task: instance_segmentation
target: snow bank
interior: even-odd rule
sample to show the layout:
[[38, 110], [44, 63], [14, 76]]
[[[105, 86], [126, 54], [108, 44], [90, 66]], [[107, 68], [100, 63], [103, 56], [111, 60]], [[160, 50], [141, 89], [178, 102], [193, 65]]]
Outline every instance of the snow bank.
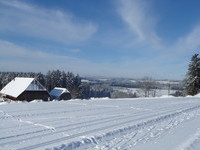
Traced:
[[175, 96], [169, 95], [164, 95], [160, 96], [160, 98], [173, 98]]
[[89, 99], [92, 100], [106, 100], [111, 99], [109, 97], [105, 97], [99, 98], [98, 98], [93, 97]]
[[194, 96], [196, 97], [200, 97], [200, 93], [196, 95]]

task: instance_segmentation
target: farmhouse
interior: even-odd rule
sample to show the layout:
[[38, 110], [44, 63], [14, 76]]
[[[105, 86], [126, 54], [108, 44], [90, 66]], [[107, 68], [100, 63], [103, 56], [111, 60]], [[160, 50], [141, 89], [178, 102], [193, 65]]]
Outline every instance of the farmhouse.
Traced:
[[65, 88], [55, 87], [50, 93], [50, 94], [53, 99], [62, 100], [67, 100], [71, 99], [71, 95], [69, 91]]
[[4, 97], [5, 98], [12, 100], [17, 100], [24, 101], [22, 100], [30, 101], [36, 99], [40, 99], [45, 100], [47, 101], [50, 97], [49, 93], [48, 92], [36, 79], [32, 78], [17, 77], [10, 82], [0, 91], [0, 95]]

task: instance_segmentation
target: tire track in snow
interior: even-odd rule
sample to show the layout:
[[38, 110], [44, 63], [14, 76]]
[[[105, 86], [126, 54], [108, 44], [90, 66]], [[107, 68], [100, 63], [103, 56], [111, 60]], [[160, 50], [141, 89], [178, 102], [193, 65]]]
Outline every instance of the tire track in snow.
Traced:
[[[114, 145], [113, 143], [113, 147], [106, 149], [108, 148], [100, 148], [102, 149], [110, 150], [114, 148], [115, 149], [121, 149], [119, 150], [124, 149], [128, 150], [127, 149], [127, 147], [130, 146], [126, 144], [130, 142], [131, 142], [131, 140], [137, 136], [138, 134], [139, 136], [138, 131], [134, 131], [133, 136], [130, 136], [132, 137], [128, 139], [128, 142], [126, 140], [124, 145], [123, 143], [123, 146], [126, 145], [128, 146], [123, 147], [120, 146], [120, 148], [116, 146], [116, 142]], [[171, 127], [174, 127], [181, 123], [182, 122], [183, 122], [182, 118], [181, 121], [178, 123], [174, 123], [178, 120], [174, 119], [176, 120], [171, 120], [168, 124], [168, 125], [164, 127], [162, 127], [166, 129], [164, 131], [163, 128], [160, 133], [159, 131], [159, 134], [152, 136], [155, 137], [155, 136], [158, 137], [161, 133], [161, 132], [165, 132], [171, 128]], [[152, 132], [150, 132], [151, 131], [156, 127], [152, 127], [154, 128], [151, 128], [149, 132], [149, 130], [148, 128], [148, 132], [143, 136], [138, 139], [136, 139], [136, 144], [138, 140], [140, 142], [141, 142], [145, 140], [145, 142], [152, 139], [151, 138], [151, 137], [149, 139], [149, 135], [150, 137], [151, 135], [148, 134]], [[119, 143], [123, 141], [124, 137], [123, 139], [119, 141]], [[170, 125], [170, 124], [175, 124], [175, 126], [173, 125]], [[98, 150], [100, 147], [98, 145]], [[172, 126], [169, 128], [169, 125]], [[185, 120], [188, 120], [188, 118], [186, 117], [187, 119]], [[184, 111], [183, 113], [185, 113]], [[91, 149], [90, 147], [89, 149]], [[118, 145], [118, 142], [117, 143]]]
[[[108, 114], [108, 112], [112, 114], [107, 115], [105, 116], [110, 116], [114, 117], [118, 115], [119, 113], [119, 115], [126, 114], [124, 115], [130, 114], [130, 111], [128, 110], [122, 111], [124, 112], [120, 111], [118, 113], [114, 113], [114, 114], [113, 116], [113, 112], [116, 112], [116, 110], [112, 111], [114, 110], [105, 112], [104, 113]], [[19, 126], [24, 128], [23, 129], [23, 130], [27, 130], [27, 129], [31, 130], [32, 129], [37, 128], [37, 126], [33, 126], [31, 127], [27, 125], [29, 125], [32, 123], [27, 123], [24, 125]], [[46, 123], [44, 124], [48, 123], [46, 122], [50, 123], [54, 121], [59, 121], [62, 119], [59, 119], [55, 120], [46, 121], [43, 123], [44, 122], [37, 122], [34, 124], [42, 124]], [[65, 127], [66, 127], [65, 123], [63, 126], [61, 126], [56, 127], [55, 125], [60, 124], [60, 122], [59, 122], [57, 123], [56, 123], [52, 125], [51, 126], [58, 129]], [[137, 116], [141, 114], [149, 114], [149, 112], [134, 112], [134, 115], [131, 116]], [[69, 124], [68, 126], [72, 126], [81, 124], [89, 122], [93, 122], [93, 120], [88, 120], [88, 121], [75, 124]], [[21, 120], [21, 118], [17, 118], [10, 115], [9, 115], [10, 117], [19, 121], [19, 120]], [[8, 130], [12, 131], [11, 129], [14, 127], [8, 127], [0, 130], [5, 130], [10, 129]], [[24, 133], [16, 136], [24, 135], [28, 134], [28, 133], [33, 134], [35, 132], [30, 132], [26, 133]], [[40, 131], [35, 131], [36, 134], [37, 133], [44, 131], [47, 131], [45, 130], [38, 130]], [[97, 114], [93, 114], [91, 115], [92, 117], [97, 115], [98, 114], [100, 113], [95, 113]], [[87, 114], [87, 118], [90, 117], [90, 114], [89, 116]], [[94, 121], [99, 121], [99, 119], [98, 119]], [[26, 128], [24, 127], [27, 126], [29, 127]], [[100, 119], [103, 120], [104, 120], [104, 118]], [[69, 119], [71, 118], [67, 118], [65, 119]], [[9, 137], [13, 137], [15, 136], [11, 136]], [[20, 121], [20, 122], [24, 122], [22, 121]], [[15, 127], [14, 130], [16, 130]], [[0, 139], [2, 139], [1, 137]]]
[[[35, 126], [31, 127], [29, 125], [31, 124], [25, 124], [20, 126], [23, 127], [23, 130], [27, 129], [31, 129], [30, 130], [34, 128], [35, 128]], [[20, 120], [21, 118], [11, 115], [7, 115], [5, 116], [9, 116], [5, 118], [8, 118], [9, 117], [9, 120], [11, 118], [15, 120]], [[15, 126], [13, 127], [10, 127], [2, 128], [1, 131], [4, 130], [8, 130], [9, 128], [10, 132], [12, 128], [14, 128], [15, 131]], [[91, 117], [98, 116], [96, 115], [100, 113], [98, 111], [98, 113], [90, 115], [86, 115], [88, 116], [85, 118]], [[55, 121], [59, 121], [62, 119], [57, 119], [55, 120], [45, 121], [45, 125], [47, 122], [50, 123]], [[104, 113], [107, 113], [105, 114], [110, 113], [116, 112], [116, 110], [112, 110], [110, 111], [104, 111]], [[114, 113], [115, 115], [120, 114], [122, 114], [122, 110], [121, 112], [120, 110], [120, 113]], [[61, 122], [56, 123], [50, 126], [53, 126], [57, 124], [61, 124], [60, 123]], [[38, 124], [43, 124], [43, 122], [38, 122]], [[124, 113], [128, 113], [127, 109], [125, 112], [123, 112]], [[65, 118], [68, 119], [72, 119], [70, 118]], [[26, 129], [25, 126], [28, 126]], [[141, 113], [140, 111], [139, 113]], [[80, 119], [82, 119], [81, 117]], [[58, 126], [57, 128], [59, 128]]]
[[[17, 118], [21, 117], [19, 118], [24, 117], [32, 117], [36, 116], [51, 115], [64, 114], [72, 112], [73, 114], [73, 112], [77, 112], [88, 111], [88, 109], [89, 108], [85, 109], [81, 109], [75, 110], [65, 111], [61, 111], [47, 112], [40, 113], [26, 114], [15, 115], [3, 117], [0, 117], [0, 119], [9, 119], [9, 117]], [[96, 108], [90, 109], [92, 108], [89, 109], [90, 111], [93, 110], [100, 110], [104, 109], [105, 111], [105, 108]]]
[[[108, 149], [107, 150], [117, 149], [118, 147], [122, 147], [118, 145], [123, 145], [124, 143], [123, 144], [124, 140], [125, 137], [123, 135], [123, 138], [122, 138], [111, 146], [108, 146]], [[133, 134], [129, 140], [128, 141], [128, 142], [133, 139], [133, 138], [137, 136], [138, 132], [137, 131], [133, 133], [132, 131], [132, 135]], [[109, 145], [110, 145], [111, 144], [106, 144]], [[127, 142], [127, 141], [126, 140], [126, 142]]]
[[[48, 115], [57, 114], [55, 115], [59, 114], [63, 114], [76, 112], [80, 112], [82, 113], [84, 111], [89, 111], [87, 112], [94, 110], [95, 110], [95, 111], [108, 109], [109, 111], [109, 108], [120, 108], [118, 107], [99, 107], [101, 106], [93, 108], [89, 107], [82, 109], [81, 110], [78, 106], [77, 109], [63, 111], [59, 111], [45, 112], [47, 111], [40, 113], [25, 114], [13, 115], [11, 116], [14, 117], [19, 118], [24, 117], [32, 117], [37, 116]], [[9, 117], [0, 117], [0, 119], [9, 119], [10, 115]], [[86, 106], [88, 105], [84, 105], [82, 106]], [[8, 113], [10, 113], [9, 111]]]
[[[89, 127], [94, 126], [98, 123], [108, 123], [115, 121], [117, 119], [123, 120], [124, 119], [131, 118], [129, 117], [133, 118], [135, 116], [128, 116], [126, 117], [122, 116], [120, 117], [119, 115], [119, 118], [116, 118], [112, 117], [112, 119], [110, 117], [107, 119], [111, 119], [112, 120], [105, 121], [102, 122], [102, 118], [101, 120], [95, 120], [95, 123], [87, 122], [83, 122], [76, 124], [72, 124], [59, 127], [60, 128], [71, 126], [78, 125], [80, 124], [81, 126], [71, 128], [62, 130], [61, 131], [57, 131], [53, 133], [52, 132], [44, 134], [43, 132], [41, 135], [34, 136], [27, 138], [27, 137], [22, 139], [8, 142], [2, 143], [0, 145], [5, 145], [9, 144], [18, 143], [22, 141], [34, 139], [40, 137], [48, 136], [49, 135], [56, 134], [69, 131], [77, 129], [83, 127], [87, 127], [87, 126], [81, 124], [89, 123], [88, 127]], [[31, 135], [42, 132], [47, 131], [47, 129], [43, 129], [45, 130], [41, 130], [34, 132], [29, 132], [27, 135], [26, 133], [24, 134], [17, 135], [1, 138], [1, 141], [8, 138], [14, 138], [22, 136], [29, 135], [29, 134]], [[139, 119], [135, 119], [133, 120], [138, 120], [146, 118], [146, 117], [144, 117]], [[154, 113], [152, 116], [151, 114], [151, 117], [155, 115]], [[120, 123], [122, 124], [125, 122]], [[54, 129], [56, 130], [59, 128]], [[146, 116], [148, 117], [150, 116]]]
[[[89, 111], [93, 110], [98, 111], [96, 110], [100, 110], [104, 109], [103, 110], [107, 109], [110, 110], [109, 108], [117, 108], [118, 110], [122, 109], [122, 110], [124, 109], [122, 105], [122, 107], [118, 107], [114, 106], [114, 107], [109, 106], [105, 107], [101, 107], [103, 105], [96, 105], [100, 107], [99, 108], [94, 108], [90, 109], [92, 108], [77, 109], [62, 111], [57, 111], [47, 112], [37, 113], [23, 114], [15, 115], [15, 114], [11, 116], [14, 117], [18, 118], [21, 117], [19, 118], [28, 117], [41, 116], [45, 115], [60, 114], [64, 114], [69, 113], [86, 111], [91, 110]], [[6, 116], [8, 117], [0, 117], [0, 119], [9, 119], [10, 116]], [[149, 111], [148, 110], [144, 108], [140, 108], [140, 110], [145, 109], [145, 111]], [[164, 107], [162, 109], [164, 110], [169, 107]], [[133, 109], [135, 108], [133, 107], [129, 107]], [[116, 112], [114, 111], [116, 110], [114, 110], [110, 112]], [[13, 113], [9, 112], [7, 113], [11, 114]], [[108, 111], [109, 112], [111, 111]]]
[[[145, 113], [141, 112], [138, 112], [133, 115], [129, 116], [130, 115], [126, 116], [122, 115], [115, 116], [104, 118], [101, 119], [101, 120], [97, 119], [89, 121], [81, 122], [73, 124], [64, 125], [62, 126], [54, 127], [53, 126], [54, 130], [50, 130], [49, 128], [35, 131], [23, 133], [17, 135], [13, 135], [5, 137], [2, 137], [0, 138], [1, 142], [6, 139], [14, 138], [29, 135], [33, 136], [32, 137], [27, 137], [23, 139], [19, 140], [12, 141], [13, 144], [14, 143], [19, 142], [23, 140], [23, 141], [25, 140], [32, 139], [36, 138], [40, 136], [41, 137], [50, 135], [55, 134], [62, 133], [60, 132], [65, 132], [73, 130], [84, 127], [90, 127], [96, 125], [98, 123], [106, 123], [114, 121], [117, 119], [123, 120], [125, 119], [134, 118], [139, 115], [142, 114], [144, 115]], [[138, 120], [143, 119], [150, 117], [155, 116], [155, 113], [153, 112], [150, 113], [146, 112], [147, 115], [148, 113], [148, 116], [143, 116], [142, 118], [138, 118], [140, 119]], [[45, 133], [45, 134], [42, 132], [54, 131], [63, 128], [63, 130], [52, 133]], [[82, 125], [80, 126], [67, 129], [65, 129], [67, 127], [77, 126], [78, 125]], [[0, 143], [0, 145], [3, 145], [11, 143], [11, 142], [8, 142], [4, 143]], [[34, 136], [31, 135], [41, 133], [41, 135]], [[164, 113], [172, 112], [171, 111], [171, 110], [169, 111], [165, 111]], [[108, 121], [103, 121], [103, 120], [107, 120], [108, 118]], [[149, 114], [153, 114], [151, 115], [149, 116]], [[117, 114], [121, 114], [121, 111], [120, 113]], [[183, 109], [182, 107], [181, 111]], [[134, 119], [137, 120], [139, 119]], [[20, 120], [19, 118], [18, 120]], [[157, 113], [156, 114], [157, 116]], [[110, 119], [112, 120], [109, 120]]]
[[[125, 114], [129, 111], [121, 112], [121, 111], [118, 113], [113, 114], [115, 115], [111, 114], [113, 115], [109, 115], [109, 117], [103, 118], [101, 118], [101, 120], [97, 119], [89, 120], [82, 122], [65, 125], [67, 124], [65, 124], [61, 126], [55, 127], [54, 128], [58, 129], [65, 128], [67, 125], [67, 127], [69, 126], [73, 126], [85, 124], [90, 123], [88, 124], [95, 122], [103, 122], [101, 121], [107, 119], [111, 119], [112, 117], [112, 121], [115, 117], [123, 116], [124, 117], [118, 119], [123, 119], [123, 118], [125, 119], [123, 114]], [[37, 133], [45, 131], [48, 131], [46, 130], [39, 130], [37, 131], [24, 133], [17, 135], [5, 137], [1, 137], [0, 140], [8, 138], [13, 138], [17, 136], [17, 137], [30, 134]], [[27, 125], [33, 124], [33, 125], [35, 124], [31, 122], [32, 123], [28, 123], [31, 121], [21, 121], [21, 119], [20, 118], [16, 118], [15, 116], [15, 118], [10, 115], [8, 116], [10, 116], [14, 119], [16, 119], [18, 121], [27, 123], [25, 125], [29, 124]], [[137, 112], [136, 114], [135, 112], [133, 116], [136, 116], [141, 114], [145, 114], [146, 113], [141, 112]], [[37, 126], [33, 126], [33, 127], [30, 128], [30, 127], [27, 129], [31, 129], [30, 130], [34, 128], [37, 128]], [[59, 124], [61, 123], [59, 122], [53, 125]], [[43, 124], [41, 123], [34, 123], [36, 124]], [[24, 131], [26, 128], [23, 128]], [[47, 122], [49, 121], [45, 121], [45, 123]], [[147, 111], [146, 115], [147, 113], [149, 114]], [[96, 115], [94, 114], [93, 114], [94, 116]], [[57, 120], [60, 121], [60, 120], [61, 119]], [[50, 121], [48, 122], [53, 122], [51, 121]], [[83, 126], [82, 126], [80, 127], [85, 127]], [[11, 127], [9, 128], [14, 128], [12, 127]], [[69, 119], [68, 117], [67, 119]], [[7, 127], [6, 129], [8, 129]]]
[[[163, 134], [170, 130], [171, 128], [175, 128], [177, 126], [181, 123], [185, 121], [194, 117], [194, 115], [191, 115], [190, 112], [187, 115], [184, 111], [182, 115], [181, 113], [180, 116], [179, 115], [174, 117], [170, 120], [169, 121], [165, 120], [162, 122], [166, 121], [170, 123], [168, 123], [163, 125], [159, 123], [159, 126], [156, 124], [152, 127], [148, 127], [148, 126], [143, 129], [141, 129], [141, 132], [144, 132], [142, 136], [141, 136], [139, 131], [137, 131], [137, 130], [132, 133], [125, 134], [120, 140], [120, 142], [115, 142], [117, 143], [112, 142], [112, 140], [108, 143], [107, 144], [107, 145], [111, 145], [113, 146], [109, 146], [106, 150], [110, 150], [119, 149], [121, 150], [126, 149], [131, 149], [131, 147], [135, 146], [135, 145], [144, 141], [144, 142], [148, 142], [148, 141], [153, 139], [158, 138]], [[200, 129], [199, 132], [199, 136], [198, 140], [200, 140]], [[190, 150], [188, 149], [182, 149], [185, 150]], [[178, 119], [175, 117], [180, 117]], [[103, 142], [101, 145], [103, 144], [106, 145]], [[156, 128], [157, 125], [159, 128]], [[131, 134], [135, 134], [132, 136]], [[145, 131], [146, 129], [147, 131], [147, 132]], [[181, 148], [177, 149], [180, 150], [180, 149]], [[183, 117], [181, 116], [184, 115]], [[136, 134], [137, 132], [137, 135], [135, 135]], [[108, 144], [111, 143], [113, 144]], [[134, 149], [133, 147], [132, 149]], [[129, 138], [126, 138], [127, 137]]]
[[[152, 126], [148, 127], [147, 125], [147, 128], [136, 130], [129, 133], [124, 133], [123, 135], [119, 135], [123, 137], [122, 138], [116, 141], [118, 142], [115, 142], [115, 140], [111, 140], [111, 141], [105, 144], [105, 143], [100, 144], [103, 145], [110, 145], [106, 147], [109, 147], [104, 149], [108, 150], [112, 150], [117, 149], [117, 150], [119, 149], [121, 150], [123, 147], [123, 149], [129, 146], [128, 143], [134, 143], [131, 145], [136, 145], [137, 142], [141, 142], [141, 141], [145, 140], [146, 136], [147, 138], [148, 136], [152, 131], [152, 130], [156, 128], [156, 125]], [[148, 131], [143, 134], [145, 135], [141, 135], [140, 133], [142, 131], [143, 133], [146, 129]], [[171, 120], [169, 124], [172, 122]]]
[[123, 149], [127, 147], [128, 143], [129, 143], [138, 136], [140, 136], [140, 137], [135, 140], [134, 143], [136, 143], [143, 140], [150, 132], [151, 134], [151, 131], [156, 127], [154, 126], [151, 128], [146, 130], [149, 130], [143, 134], [145, 135], [142, 135], [142, 136], [138, 133], [140, 132], [136, 130], [136, 133], [131, 132], [133, 133], [130, 138], [126, 138], [128, 139], [124, 141], [123, 139], [121, 143], [122, 144], [116, 145], [115, 145], [107, 150], [112, 150], [113, 148], [117, 149], [115, 148], [122, 149]]
[[[25, 138], [16, 140], [3, 143], [0, 144], [1, 145], [6, 145], [10, 144], [19, 143], [22, 141], [30, 140], [32, 139], [44, 137], [50, 135], [56, 134], [69, 131], [80, 128], [81, 127], [85, 127], [87, 126], [83, 125], [80, 124], [85, 124], [83, 123], [77, 123], [79, 124], [82, 126], [80, 126], [67, 129], [66, 129], [59, 131], [43, 134], [45, 133], [43, 133], [40, 135], [34, 136], [27, 138], [27, 137]], [[123, 116], [119, 118], [113, 118], [112, 116], [112, 119], [107, 121], [104, 121], [103, 123], [107, 122], [108, 123], [115, 121], [116, 119], [120, 119], [120, 120], [128, 118], [131, 118], [129, 117], [133, 118], [133, 116], [129, 116], [125, 117]], [[1, 139], [1, 143], [4, 139], [9, 138], [13, 138], [23, 136], [27, 134], [19, 134], [21, 135], [16, 135], [8, 137], [2, 138]], [[148, 116], [140, 118], [141, 119], [137, 119], [131, 120], [132, 121], [140, 120], [150, 117], [155, 116], [155, 114]], [[30, 136], [31, 135], [35, 133], [41, 133], [39, 132], [42, 131], [40, 132], [48, 131], [46, 130], [41, 130], [34, 132], [30, 132]], [[96, 122], [91, 124], [91, 122], [89, 122], [89, 126], [90, 128], [92, 124], [93, 125], [95, 126], [98, 123]], [[77, 124], [70, 124], [72, 125], [66, 125], [71, 127]], [[105, 129], [109, 127], [110, 127], [110, 125], [106, 127], [103, 127], [103, 129]], [[98, 120], [96, 121], [102, 122], [102, 121], [103, 120]], [[120, 125], [125, 123], [123, 122], [121, 122]], [[129, 120], [125, 122], [129, 122], [131, 121]], [[84, 122], [87, 123], [88, 123], [88, 122]], [[57, 130], [57, 128], [55, 129]], [[95, 129], [94, 131], [96, 131]]]
[[[157, 131], [156, 129], [157, 123], [155, 126], [149, 129], [150, 128], [144, 129], [141, 130], [145, 130], [149, 130], [142, 135], [142, 137], [139, 133], [138, 136], [139, 137], [131, 138], [126, 142], [125, 140], [125, 144], [121, 145], [120, 148], [122, 150], [130, 149], [132, 147], [142, 142], [146, 142], [152, 139], [153, 138], [157, 137], [163, 133], [161, 132], [166, 132], [166, 131], [170, 129], [168, 128], [167, 130], [163, 130]], [[166, 125], [167, 128], [167, 126], [173, 122], [172, 120]], [[162, 129], [165, 128], [165, 126], [163, 127], [162, 128]], [[143, 132], [145, 131], [141, 131]]]
[[[66, 131], [76, 129], [81, 127], [85, 127], [86, 126], [81, 124], [85, 124], [90, 123], [96, 124], [97, 123], [101, 123], [102, 121], [105, 122], [105, 120], [112, 121], [116, 119], [120, 119], [123, 118], [123, 115], [119, 115], [117, 116], [104, 118], [100, 120], [99, 119], [91, 120], [90, 122], [86, 121], [87, 122], [82, 122], [78, 123], [65, 125], [54, 128], [54, 130], [62, 129], [62, 128], [75, 126], [80, 125], [81, 125], [81, 126], [70, 128], [66, 130], [62, 130], [58, 132], [55, 133], [55, 134]], [[4, 137], [2, 137], [0, 138], [1, 142], [3, 141], [2, 140], [6, 139], [19, 137], [27, 135], [32, 135], [36, 133], [40, 133], [46, 131], [50, 130], [48, 129], [42, 129], [44, 130], [40, 130], [31, 132], [24, 133], [17, 135], [10, 136]], [[51, 133], [44, 134], [42, 133], [42, 135], [34, 136], [35, 137], [30, 137], [30, 138], [31, 139], [39, 137], [48, 135], [49, 134], [53, 134]], [[0, 145], [4, 145], [5, 143], [0, 143]], [[22, 140], [28, 139], [30, 139], [28, 138], [25, 138], [23, 139]], [[11, 142], [7, 142], [6, 144], [8, 144]], [[17, 142], [15, 141], [10, 141], [13, 142]], [[20, 140], [18, 140], [16, 141], [22, 141]]]
[[[103, 139], [110, 137], [108, 136], [112, 136], [112, 137], [117, 134], [129, 131], [132, 131], [140, 129], [146, 126], [153, 125], [158, 123], [172, 118], [180, 115], [183, 113], [185, 113], [193, 111], [200, 108], [200, 105], [197, 106], [183, 110], [179, 112], [172, 113], [163, 115], [164, 116], [155, 117], [152, 119], [136, 124], [132, 126], [126, 127], [122, 129], [120, 129], [106, 133], [105, 135], [95, 137], [95, 141], [99, 141]], [[47, 141], [42, 143], [29, 146], [17, 149], [18, 150], [29, 150], [45, 146], [56, 143], [61, 142], [78, 137], [85, 135], [91, 134], [92, 133], [97, 132], [110, 128], [119, 126], [123, 124], [130, 123], [135, 121], [137, 120], [129, 120], [122, 123], [117, 123], [111, 126], [110, 125], [102, 127], [95, 129], [90, 130], [79, 133], [74, 134], [66, 137], [59, 138], [52, 140]], [[88, 139], [88, 144], [92, 144], [92, 141], [94, 140]], [[70, 142], [67, 146], [66, 144], [66, 150], [68, 145], [69, 146], [70, 146]], [[77, 146], [75, 143], [74, 146]], [[142, 118], [145, 119], [147, 118]], [[78, 142], [80, 143], [79, 140]], [[152, 115], [151, 117], [153, 117]], [[80, 144], [79, 145], [80, 147]]]
[[[109, 113], [113, 114], [113, 112], [115, 115], [125, 113], [130, 113], [128, 114], [132, 113], [128, 110], [123, 111], [125, 112], [119, 111], [119, 113], [114, 113], [115, 112], [117, 111], [115, 110], [111, 110], [113, 111], [109, 111], [103, 112], [107, 114]], [[59, 119], [47, 121], [45, 119], [45, 122], [38, 122], [39, 124], [56, 122], [64, 119], [62, 118], [60, 119], [59, 117]], [[35, 126], [31, 127], [27, 125], [29, 124], [25, 124], [20, 126], [20, 127], [23, 127], [23, 130], [30, 129], [30, 130], [34, 128], [35, 128]], [[135, 117], [135, 115], [137, 115], [144, 114], [142, 115], [146, 114], [150, 114], [149, 113], [148, 111], [140, 111], [138, 112], [133, 112]], [[170, 110], [175, 111], [173, 110], [168, 107], [162, 107], [162, 109], [159, 109], [159, 112], [166, 112], [166, 110]], [[4, 130], [10, 129], [8, 130], [12, 131], [11, 130], [13, 127], [5, 127], [7, 128], [2, 128], [1, 131]], [[95, 116], [100, 113], [95, 113], [97, 114], [90, 115], [88, 116], [87, 114], [87, 119], [89, 116], [93, 117], [91, 116]], [[18, 119], [17, 117], [13, 117], [10, 115], [8, 115], [14, 119]], [[56, 124], [60, 124], [60, 122], [56, 123], [50, 126], [55, 126]], [[67, 120], [72, 118], [69, 117], [65, 118], [63, 118]], [[181, 109], [185, 108], [187, 107], [183, 107]], [[15, 126], [14, 125], [14, 130], [15, 130]], [[177, 111], [177, 107], [175, 110]], [[180, 111], [180, 108], [179, 109]], [[26, 127], [27, 126], [29, 127]]]

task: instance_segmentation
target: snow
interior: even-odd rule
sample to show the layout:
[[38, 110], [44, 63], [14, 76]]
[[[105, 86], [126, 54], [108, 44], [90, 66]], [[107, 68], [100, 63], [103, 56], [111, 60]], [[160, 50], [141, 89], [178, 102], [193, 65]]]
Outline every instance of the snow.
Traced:
[[14, 79], [5, 86], [0, 92], [1, 93], [8, 95], [9, 95], [16, 98], [17, 97], [29, 86], [34, 79], [35, 78], [21, 78], [17, 77]]
[[161, 84], [178, 84], [176, 85], [180, 84], [180, 81], [175, 81], [163, 80], [165, 81], [159, 80], [161, 81], [155, 81]]
[[[114, 87], [112, 88], [116, 91], [118, 91], [126, 93], [132, 93], [132, 94], [136, 93], [137, 95], [137, 96], [141, 97], [145, 96], [143, 94], [145, 93], [140, 93], [141, 89], [139, 88], [130, 88], [118, 87]], [[165, 89], [156, 89], [155, 92], [156, 90], [155, 96], [157, 97], [161, 97], [167, 95], [169, 94], [167, 93], [172, 94], [173, 94], [177, 91], [175, 90], [171, 90], [169, 91]]]
[[133, 83], [137, 83], [139, 81], [133, 80], [129, 80]]
[[90, 83], [91, 81], [85, 79], [81, 79], [81, 82], [84, 83], [85, 82], [86, 83]]
[[51, 95], [58, 97], [64, 93], [69, 93], [69, 91], [65, 88], [56, 87], [50, 92], [50, 96]]
[[195, 94], [195, 97], [200, 97], [200, 93], [199, 92], [196, 96]]
[[107, 99], [84, 100], [54, 101], [50, 102], [34, 101], [33, 103], [23, 102], [19, 103], [15, 102], [10, 103], [6, 102], [0, 102], [0, 150], [6, 150], [10, 149], [15, 150], [29, 150], [33, 149], [42, 150], [42, 149], [55, 150], [133, 150], [200, 150], [200, 98], [195, 96], [193, 97], [177, 98], [173, 97], [155, 98], [121, 99]]
[[[178, 84], [176, 85], [180, 84], [180, 81], [176, 81], [164, 80], [157, 80], [155, 81], [161, 84]], [[137, 81], [142, 82], [142, 80], [130, 80], [130, 82], [135, 83], [139, 82]]]
[[106, 79], [102, 78], [103, 79], [97, 79], [100, 81], [108, 81], [110, 79]]

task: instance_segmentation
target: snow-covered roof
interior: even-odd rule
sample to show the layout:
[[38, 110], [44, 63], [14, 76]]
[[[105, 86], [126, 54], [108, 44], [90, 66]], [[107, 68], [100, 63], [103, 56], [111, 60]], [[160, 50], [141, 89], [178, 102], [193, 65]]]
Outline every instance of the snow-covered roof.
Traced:
[[64, 93], [71, 93], [65, 88], [55, 87], [52, 91], [51, 89], [50, 95], [58, 97], [62, 95]]
[[15, 79], [14, 79], [5, 86], [0, 92], [0, 93], [4, 94], [9, 95], [16, 98], [23, 92], [26, 90], [28, 91], [35, 90], [44, 90], [42, 91], [46, 90], [40, 83], [33, 78], [16, 77]]

